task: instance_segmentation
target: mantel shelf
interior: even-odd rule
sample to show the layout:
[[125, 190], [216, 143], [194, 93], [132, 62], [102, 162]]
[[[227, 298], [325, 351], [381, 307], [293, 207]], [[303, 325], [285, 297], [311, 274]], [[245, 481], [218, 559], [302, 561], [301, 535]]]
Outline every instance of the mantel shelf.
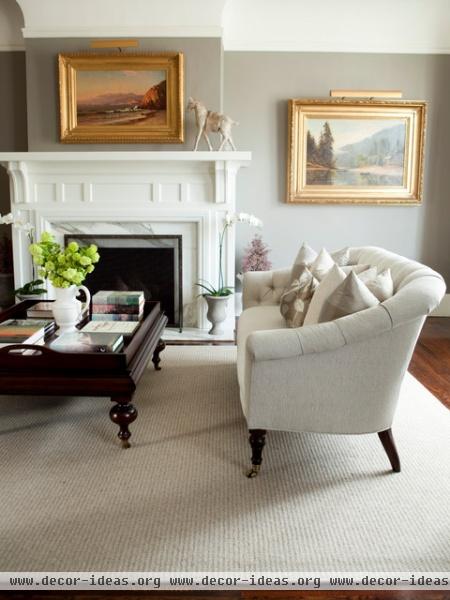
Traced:
[[202, 162], [235, 161], [241, 163], [251, 162], [251, 152], [247, 151], [210, 151], [200, 151], [196, 152], [192, 151], [77, 151], [73, 152], [6, 152], [0, 153], [0, 163], [17, 162], [52, 162], [115, 161], [142, 161], [165, 162], [171, 161], [178, 162]]

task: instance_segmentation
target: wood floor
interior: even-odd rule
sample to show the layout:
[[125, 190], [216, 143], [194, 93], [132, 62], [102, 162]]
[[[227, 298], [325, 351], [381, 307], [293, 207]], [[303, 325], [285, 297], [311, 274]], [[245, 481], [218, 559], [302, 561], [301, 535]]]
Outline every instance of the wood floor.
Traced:
[[[180, 592], [123, 592], [113, 591], [108, 593], [102, 592], [31, 592], [0, 592], [0, 600], [4, 598], [12, 598], [16, 600], [26, 600], [32, 598], [36, 600], [101, 600], [114, 598], [118, 600], [142, 599], [177, 600], [195, 600], [220, 598], [226, 600], [416, 600], [450, 600], [450, 591], [420, 591], [416, 590], [406, 591], [385, 590], [381, 591], [326, 591], [316, 590], [311, 592], [255, 591]], [[419, 338], [409, 369], [412, 374], [450, 409], [450, 318], [433, 317], [428, 319]]]
[[410, 364], [409, 371], [415, 377], [437, 397], [446, 407], [450, 409], [450, 317], [429, 317], [426, 322], [420, 336]]

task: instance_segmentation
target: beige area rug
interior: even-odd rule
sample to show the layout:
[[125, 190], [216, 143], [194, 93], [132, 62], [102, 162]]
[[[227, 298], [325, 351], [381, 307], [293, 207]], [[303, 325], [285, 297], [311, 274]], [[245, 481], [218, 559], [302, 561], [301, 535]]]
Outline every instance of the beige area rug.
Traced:
[[134, 399], [140, 414], [132, 429], [132, 449], [122, 450], [117, 443], [116, 428], [108, 419], [108, 399], [46, 398], [1, 398], [0, 407], [0, 570], [160, 571], [179, 570], [237, 571], [241, 570], [334, 571], [397, 570], [444, 571], [450, 568], [450, 413], [409, 374], [406, 378], [394, 429], [402, 461], [403, 473], [392, 474], [377, 436], [337, 436], [272, 432], [269, 436], [261, 476], [251, 481], [242, 475], [249, 461], [246, 427], [241, 413], [235, 371], [235, 347], [169, 347], [162, 355], [162, 372], [155, 372], [150, 365]]

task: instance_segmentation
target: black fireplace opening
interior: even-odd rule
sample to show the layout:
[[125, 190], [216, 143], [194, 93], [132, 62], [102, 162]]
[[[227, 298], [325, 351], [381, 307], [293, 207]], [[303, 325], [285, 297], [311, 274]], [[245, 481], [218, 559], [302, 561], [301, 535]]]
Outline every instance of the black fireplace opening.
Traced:
[[64, 236], [65, 245], [73, 241], [81, 245], [95, 244], [99, 247], [100, 260], [95, 266], [95, 270], [86, 277], [84, 283], [92, 295], [101, 290], [134, 291], [144, 291], [145, 299], [160, 301], [162, 309], [168, 318], [168, 325], [182, 329], [182, 236], [172, 235], [93, 235], [69, 234]]

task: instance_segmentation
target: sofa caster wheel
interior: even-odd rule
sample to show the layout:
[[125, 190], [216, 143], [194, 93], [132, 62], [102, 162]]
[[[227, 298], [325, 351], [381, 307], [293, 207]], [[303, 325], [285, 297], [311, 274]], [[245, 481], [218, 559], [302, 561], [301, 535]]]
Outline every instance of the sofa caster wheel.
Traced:
[[251, 469], [246, 473], [247, 478], [254, 478], [259, 474], [260, 470], [260, 465], [252, 465]]

